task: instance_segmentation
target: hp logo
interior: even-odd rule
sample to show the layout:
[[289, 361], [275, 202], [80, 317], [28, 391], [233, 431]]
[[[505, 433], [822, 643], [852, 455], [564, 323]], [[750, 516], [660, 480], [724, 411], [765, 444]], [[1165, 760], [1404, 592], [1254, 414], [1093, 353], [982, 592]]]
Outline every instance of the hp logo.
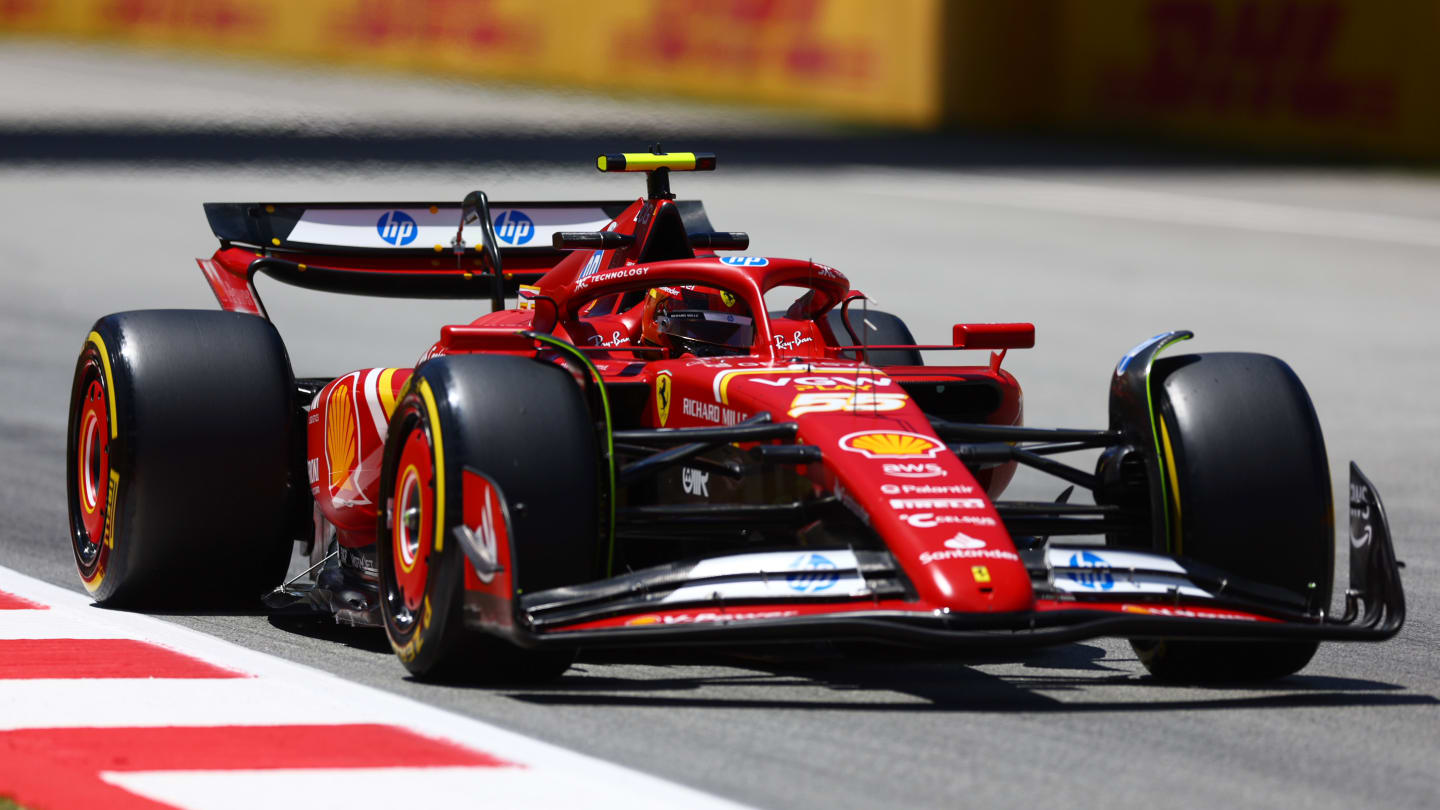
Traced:
[[802, 554], [789, 565], [791, 573], [787, 574], [786, 581], [791, 589], [800, 593], [818, 593], [834, 586], [839, 578], [836, 565], [822, 554]]
[[377, 222], [376, 227], [381, 239], [388, 244], [395, 246], [402, 246], [407, 245], [414, 241], [418, 235], [418, 228], [414, 219], [401, 211], [396, 210], [387, 212], [381, 216]]
[[520, 211], [516, 210], [507, 210], [498, 216], [494, 222], [497, 238], [503, 243], [511, 245], [523, 245], [531, 241], [535, 234], [535, 225], [529, 217]]
[[1072, 554], [1069, 561], [1069, 566], [1073, 568], [1084, 568], [1093, 569], [1093, 572], [1078, 573], [1072, 572], [1068, 574], [1069, 579], [1086, 588], [1108, 590], [1114, 588], [1114, 580], [1110, 570], [1111, 566], [1101, 557], [1088, 551], [1077, 554]]
[[727, 256], [720, 259], [722, 263], [733, 266], [752, 267], [761, 267], [769, 265], [768, 259], [764, 257], [748, 256]]

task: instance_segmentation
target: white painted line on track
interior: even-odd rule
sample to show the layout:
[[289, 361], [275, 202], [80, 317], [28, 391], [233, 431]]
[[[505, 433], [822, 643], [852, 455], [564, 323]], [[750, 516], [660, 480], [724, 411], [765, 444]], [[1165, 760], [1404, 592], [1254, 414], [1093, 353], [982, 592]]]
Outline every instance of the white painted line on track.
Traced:
[[[464, 807], [548, 809], [553, 808], [660, 807], [645, 797], [606, 797], [603, 791], [597, 792], [578, 775], [550, 773], [541, 779], [527, 770], [510, 768], [492, 769], [443, 767], [417, 768], [355, 769], [339, 773], [325, 770], [239, 771], [190, 771], [106, 773], [104, 780], [153, 799], [194, 810], [255, 810], [254, 802], [244, 797], [258, 794], [279, 797], [305, 796], [304, 810], [355, 810], [354, 795], [364, 796], [364, 807]], [[312, 795], [311, 785], [344, 780], [347, 796], [332, 794]], [[670, 805], [670, 810], [682, 810], [694, 806], [683, 801]]]
[[[297, 684], [292, 691], [280, 691], [272, 680], [257, 678], [225, 679], [106, 679], [103, 683], [88, 679], [45, 679], [0, 681], [0, 729], [47, 728], [226, 725], [230, 726], [394, 722], [394, 713], [385, 710], [371, 711], [368, 702], [347, 701], [323, 689]], [[103, 691], [105, 706], [97, 712], [97, 697]]]
[[0, 640], [36, 638], [93, 639], [127, 638], [121, 630], [72, 611], [50, 610], [0, 610]]
[[[127, 727], [142, 726], [161, 734], [203, 732], [205, 727], [265, 729], [270, 726], [308, 726], [311, 733], [330, 725], [383, 724], [502, 760], [500, 767], [371, 767], [375, 760], [317, 768], [281, 764], [243, 770], [100, 768], [101, 780], [141, 796], [185, 808], [257, 807], [279, 799], [308, 808], [374, 806], [376, 802], [414, 806], [455, 806], [455, 801], [479, 801], [488, 807], [736, 808], [741, 805], [484, 723], [268, 655], [152, 617], [95, 609], [87, 597], [0, 567], [0, 590], [47, 606], [49, 610], [4, 610], [7, 638], [61, 638], [50, 631], [85, 633], [68, 638], [128, 638], [159, 645], [248, 677], [181, 679], [0, 679], [0, 735], [74, 735], [64, 728], [94, 728], [97, 735], [124, 733]], [[336, 729], [335, 751], [345, 752], [344, 729]], [[0, 795], [6, 795], [5, 764], [0, 763]], [[20, 625], [33, 619], [34, 634], [21, 634]], [[397, 662], [396, 678], [404, 677]]]
[[1174, 225], [1212, 227], [1275, 234], [1382, 242], [1431, 248], [1440, 247], [1440, 220], [1250, 201], [1109, 186], [962, 173], [915, 173], [914, 180], [897, 181], [895, 170], [881, 172], [855, 171], [844, 187], [859, 194], [987, 206], [999, 206], [1109, 218], [1118, 218]]

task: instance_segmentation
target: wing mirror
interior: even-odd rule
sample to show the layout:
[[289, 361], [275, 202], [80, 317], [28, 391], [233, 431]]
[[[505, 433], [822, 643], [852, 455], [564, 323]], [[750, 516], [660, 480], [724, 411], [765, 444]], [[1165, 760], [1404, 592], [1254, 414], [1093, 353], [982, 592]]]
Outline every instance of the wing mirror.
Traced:
[[954, 324], [951, 343], [957, 348], [972, 349], [1022, 349], [1033, 348], [1035, 341], [1035, 326], [1031, 323], [985, 323], [981, 324]]
[[531, 329], [538, 332], [552, 333], [559, 322], [559, 309], [557, 304], [550, 296], [536, 295], [530, 299], [533, 309], [533, 315]]

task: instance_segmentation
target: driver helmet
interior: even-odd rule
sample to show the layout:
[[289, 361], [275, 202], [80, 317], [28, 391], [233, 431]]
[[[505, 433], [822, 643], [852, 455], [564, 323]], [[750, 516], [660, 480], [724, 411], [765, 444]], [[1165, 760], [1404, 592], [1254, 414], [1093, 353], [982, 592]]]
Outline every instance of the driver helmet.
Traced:
[[688, 285], [684, 286], [651, 288], [647, 293], [642, 321], [642, 337], [646, 343], [667, 348], [673, 357], [688, 353], [700, 357], [748, 354], [753, 342], [753, 321], [746, 305], [733, 294], [713, 287]]

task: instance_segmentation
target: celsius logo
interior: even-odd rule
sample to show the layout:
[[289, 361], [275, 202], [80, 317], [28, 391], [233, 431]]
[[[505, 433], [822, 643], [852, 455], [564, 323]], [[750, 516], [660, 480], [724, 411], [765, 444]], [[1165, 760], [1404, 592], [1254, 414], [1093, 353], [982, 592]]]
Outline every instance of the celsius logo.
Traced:
[[414, 219], [402, 211], [396, 210], [387, 212], [380, 217], [376, 225], [380, 238], [388, 244], [395, 246], [404, 246], [413, 242], [418, 234], [418, 228]]
[[813, 553], [800, 555], [789, 566], [791, 572], [786, 577], [788, 585], [792, 590], [802, 593], [818, 593], [835, 585], [839, 578], [836, 564], [823, 555]]
[[1114, 588], [1114, 579], [1110, 572], [1111, 566], [1101, 557], [1088, 551], [1077, 554], [1072, 554], [1069, 561], [1069, 567], [1094, 570], [1080, 573], [1072, 571], [1067, 575], [1070, 580], [1086, 588], [1108, 590]]
[[760, 267], [767, 266], [769, 262], [767, 258], [763, 257], [745, 256], [729, 256], [719, 259], [722, 263], [733, 266], [752, 267]]
[[494, 223], [498, 239], [505, 244], [514, 245], [523, 245], [531, 241], [535, 234], [535, 226], [531, 218], [517, 210], [507, 210], [496, 218]]

